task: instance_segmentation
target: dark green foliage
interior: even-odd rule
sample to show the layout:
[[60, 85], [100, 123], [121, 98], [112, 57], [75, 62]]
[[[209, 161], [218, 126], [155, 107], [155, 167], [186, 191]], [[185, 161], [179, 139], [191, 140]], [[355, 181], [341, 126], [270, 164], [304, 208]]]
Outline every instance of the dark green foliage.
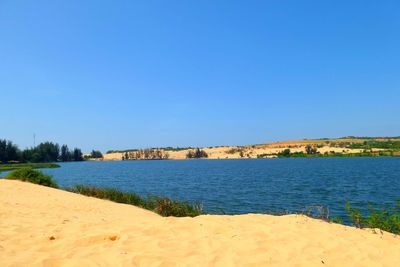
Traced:
[[123, 156], [123, 160], [161, 160], [168, 159], [169, 157], [169, 153], [163, 150], [159, 149], [142, 149], [144, 150], [139, 150], [126, 152]]
[[194, 151], [189, 151], [186, 156], [186, 158], [192, 158], [196, 159], [203, 158], [207, 158], [208, 156], [208, 154], [203, 150], [198, 148]]
[[7, 171], [19, 169], [24, 168], [40, 169], [45, 168], [56, 168], [61, 167], [57, 164], [51, 163], [14, 163], [12, 164], [0, 164], [0, 172], [3, 171]]
[[73, 152], [73, 161], [82, 161], [84, 160], [83, 155], [80, 149], [79, 148], [75, 148]]
[[337, 216], [333, 218], [330, 220], [330, 222], [339, 224], [343, 224], [343, 220], [339, 217]]
[[350, 148], [359, 149], [365, 149], [378, 148], [383, 149], [400, 150], [400, 141], [398, 140], [389, 140], [381, 141], [373, 140], [369, 140], [361, 143], [351, 143], [346, 146], [346, 147]]
[[79, 185], [76, 186], [67, 190], [84, 195], [103, 199], [107, 199], [114, 202], [128, 204], [138, 206], [152, 211], [164, 216], [186, 217], [188, 216], [192, 217], [197, 216], [202, 214], [202, 210], [201, 206], [197, 205], [190, 205], [189, 203], [185, 202], [174, 201], [168, 198], [156, 197], [149, 196], [151, 197], [144, 198], [134, 193], [123, 192], [115, 189], [109, 188], [101, 188]]
[[39, 163], [63, 161], [73, 161], [71, 160], [79, 161], [83, 160], [82, 154], [81, 150], [77, 148], [72, 152], [69, 150], [67, 145], [63, 145], [60, 150], [59, 144], [51, 142], [47, 142], [41, 143], [37, 146], [33, 148], [28, 148], [22, 151], [15, 145], [10, 141], [0, 139], [0, 163], [15, 162], [28, 162]]
[[20, 153], [18, 147], [10, 141], [0, 139], [0, 164], [1, 162], [5, 163], [11, 161], [19, 161], [20, 157]]
[[191, 205], [186, 202], [174, 201], [168, 198], [158, 197], [148, 197], [146, 203], [146, 208], [151, 210], [161, 215], [166, 217], [170, 216], [179, 217], [194, 217], [202, 214], [202, 209], [200, 205]]
[[58, 144], [50, 142], [44, 142], [46, 143], [41, 143], [37, 146], [35, 148], [27, 149], [22, 152], [23, 157], [23, 161], [28, 162], [54, 162], [58, 161], [59, 156], [60, 152], [60, 148]]
[[278, 153], [278, 157], [290, 157], [291, 155], [291, 151], [290, 149], [287, 149], [283, 150], [284, 151]]
[[22, 160], [25, 162], [46, 162], [69, 161], [82, 161], [83, 159], [82, 153], [80, 149], [76, 148], [72, 152], [69, 150], [67, 145], [63, 145], [60, 150], [60, 146], [56, 143], [48, 142], [38, 144], [35, 148], [25, 149], [22, 153]]
[[69, 149], [67, 145], [63, 145], [61, 148], [61, 150], [60, 161], [67, 162], [67, 161], [71, 161], [72, 159], [72, 154]]
[[355, 226], [360, 228], [364, 227], [373, 228], [377, 228], [389, 232], [396, 234], [400, 234], [400, 200], [395, 207], [389, 210], [382, 207], [381, 209], [375, 209], [370, 203], [369, 208], [369, 214], [363, 217], [359, 209], [353, 208], [349, 202], [346, 203], [346, 210], [348, 213], [351, 221]]
[[95, 159], [102, 158], [103, 158], [103, 156], [101, 152], [97, 150], [92, 150], [91, 154], [90, 155], [91, 158], [97, 158]]
[[4, 178], [9, 179], [18, 180], [30, 182], [36, 184], [42, 185], [55, 188], [58, 188], [58, 186], [51, 176], [45, 174], [39, 171], [35, 170], [31, 168], [23, 168], [12, 171]]
[[122, 192], [115, 189], [109, 188], [99, 188], [91, 186], [76, 185], [76, 186], [67, 190], [73, 192], [92, 197], [103, 199], [107, 199], [111, 201], [119, 203], [123, 203], [137, 206], [144, 207], [145, 202], [143, 200], [140, 196], [133, 193]]
[[310, 145], [308, 145], [305, 147], [306, 153], [310, 155], [311, 154], [317, 154], [317, 148], [314, 147]]

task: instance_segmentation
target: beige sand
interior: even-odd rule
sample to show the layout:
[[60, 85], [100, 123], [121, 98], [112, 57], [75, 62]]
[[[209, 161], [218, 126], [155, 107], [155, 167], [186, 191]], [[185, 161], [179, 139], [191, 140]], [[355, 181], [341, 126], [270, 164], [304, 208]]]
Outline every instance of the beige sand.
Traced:
[[[242, 158], [239, 152], [229, 153], [230, 150], [234, 149], [238, 150], [239, 148], [242, 149], [244, 158], [257, 158], [257, 155], [266, 154], [272, 154], [281, 152], [285, 149], [290, 149], [292, 153], [295, 152], [305, 152], [305, 145], [294, 145], [272, 146], [267, 145], [261, 146], [245, 146], [241, 147], [231, 146], [216, 147], [206, 148], [202, 148], [208, 155], [208, 159], [237, 159]], [[336, 153], [359, 153], [363, 151], [362, 149], [351, 149], [336, 147], [324, 146], [317, 149], [321, 154], [328, 153], [333, 151]], [[186, 159], [186, 155], [190, 150], [182, 150], [180, 151], [168, 151], [169, 159], [173, 159], [178, 160]], [[104, 154], [104, 160], [121, 160], [124, 153], [114, 153]]]
[[18, 181], [0, 180], [0, 266], [200, 266], [400, 266], [400, 238], [388, 233], [374, 233], [370, 230], [362, 230], [294, 215], [284, 216], [254, 215], [226, 216], [201, 216], [194, 218], [163, 218], [151, 212], [135, 207], [82, 196], [71, 193]]

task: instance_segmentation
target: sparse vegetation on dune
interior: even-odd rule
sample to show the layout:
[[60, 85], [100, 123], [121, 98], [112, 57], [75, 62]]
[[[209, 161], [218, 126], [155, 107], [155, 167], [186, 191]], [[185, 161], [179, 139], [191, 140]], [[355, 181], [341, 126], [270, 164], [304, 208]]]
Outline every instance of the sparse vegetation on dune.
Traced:
[[350, 202], [347, 202], [345, 208], [349, 215], [351, 221], [354, 226], [361, 228], [376, 228], [392, 233], [396, 234], [400, 234], [400, 201], [398, 201], [394, 208], [388, 209], [381, 207], [380, 209], [376, 209], [372, 204], [369, 204], [369, 213], [363, 217], [360, 210], [352, 207], [351, 206]]
[[23, 168], [15, 170], [8, 174], [5, 178], [8, 179], [25, 181], [45, 186], [56, 188], [58, 188], [58, 184], [54, 181], [52, 177], [41, 172], [28, 167], [24, 168]]
[[[170, 198], [155, 196], [142, 197], [135, 193], [125, 192], [111, 188], [100, 188], [92, 186], [77, 185], [71, 188], [66, 188], [66, 190], [72, 192], [92, 197], [109, 200], [118, 203], [122, 203], [136, 206], [155, 212], [162, 216], [187, 217], [194, 217], [203, 214], [202, 207], [201, 205], [193, 205], [187, 202], [172, 200]], [[6, 179], [17, 180], [28, 182], [41, 185], [55, 188], [59, 188], [58, 184], [54, 181], [52, 177], [41, 172], [28, 167], [12, 171], [5, 177]]]
[[[188, 217], [194, 217], [203, 214], [202, 205], [193, 205], [187, 202], [178, 201], [163, 197], [152, 196], [144, 197], [134, 193], [126, 192], [111, 188], [100, 188], [92, 186], [77, 185], [71, 188], [67, 188], [68, 191], [88, 196], [136, 206], [158, 213], [162, 216]], [[363, 216], [359, 209], [353, 208], [349, 202], [344, 206], [348, 214], [348, 219], [355, 227], [362, 228], [377, 228], [395, 234], [400, 234], [400, 201], [398, 201], [395, 207], [388, 209], [384, 208], [376, 209], [373, 205], [369, 205], [368, 213]], [[41, 172], [30, 168], [21, 168], [8, 174], [5, 178], [24, 181], [55, 188], [59, 188], [57, 184], [52, 177]], [[305, 208], [300, 214], [330, 222], [343, 224], [344, 218], [335, 217], [330, 219], [329, 209], [322, 206], [310, 206]], [[287, 212], [281, 212], [274, 215], [280, 215], [291, 214]]]
[[57, 164], [53, 163], [11, 163], [7, 164], [0, 164], [0, 172], [5, 171], [9, 171], [24, 168], [40, 169], [45, 168], [56, 168], [61, 167]]
[[204, 158], [208, 158], [208, 154], [203, 150], [198, 148], [197, 149], [193, 151], [191, 150], [186, 154], [186, 158], [191, 159], [197, 159]]
[[164, 160], [169, 158], [169, 153], [164, 150], [158, 149], [142, 149], [144, 150], [140, 150], [125, 152], [122, 157], [122, 160]]
[[116, 189], [110, 188], [99, 188], [91, 186], [77, 185], [77, 186], [67, 189], [69, 191], [92, 197], [109, 200], [115, 202], [119, 203], [123, 203], [133, 205], [146, 209], [150, 210], [159, 214], [163, 216], [188, 217], [193, 217], [203, 214], [202, 210], [201, 205], [192, 205], [186, 202], [175, 201], [165, 197], [149, 196], [145, 198], [133, 193], [126, 192], [120, 191]]

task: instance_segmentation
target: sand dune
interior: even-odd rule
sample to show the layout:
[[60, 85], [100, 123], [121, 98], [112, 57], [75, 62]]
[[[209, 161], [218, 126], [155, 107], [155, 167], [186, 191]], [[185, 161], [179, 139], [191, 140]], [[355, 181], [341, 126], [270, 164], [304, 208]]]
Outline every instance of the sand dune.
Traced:
[[[252, 158], [257, 158], [257, 155], [264, 154], [272, 154], [281, 152], [285, 149], [290, 149], [292, 153], [297, 152], [305, 152], [305, 146], [301, 144], [298, 146], [292, 146], [286, 145], [278, 146], [268, 146], [270, 145], [261, 146], [261, 145], [252, 147], [252, 146], [239, 147], [233, 146], [214, 147], [208, 148], [202, 148], [208, 155], [208, 159], [229, 159]], [[324, 146], [317, 149], [319, 153], [324, 154], [325, 152], [346, 153], [359, 153], [363, 151], [363, 149], [352, 149], [336, 147]], [[191, 149], [186, 150], [174, 151], [167, 151], [169, 155], [169, 159], [181, 160], [186, 159], [186, 155]], [[121, 160], [124, 154], [125, 153], [114, 152], [116, 153], [112, 153], [104, 154], [104, 160]], [[241, 148], [243, 152], [243, 158], [238, 151], [234, 153], [228, 152], [234, 149], [238, 150], [238, 148]], [[378, 151], [380, 149], [375, 149]]]
[[371, 230], [362, 230], [335, 224], [331, 224], [297, 215], [275, 216], [253, 214], [249, 215], [227, 216], [206, 215], [193, 218], [165, 218], [148, 211], [135, 207], [87, 197], [63, 191], [17, 181], [0, 180], [0, 266], [397, 266], [400, 262], [400, 238], [388, 233], [375, 233]]

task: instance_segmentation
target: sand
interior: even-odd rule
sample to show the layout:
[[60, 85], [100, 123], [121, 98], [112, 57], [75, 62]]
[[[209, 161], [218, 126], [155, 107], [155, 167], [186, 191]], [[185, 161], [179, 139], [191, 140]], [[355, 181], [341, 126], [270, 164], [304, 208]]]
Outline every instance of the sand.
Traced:
[[[292, 153], [297, 152], [305, 152], [305, 145], [288, 145], [286, 144], [282, 146], [275, 146], [265, 145], [237, 147], [238, 146], [226, 146], [206, 148], [202, 148], [208, 155], [208, 159], [229, 159], [252, 158], [257, 158], [257, 155], [266, 154], [274, 154], [281, 152], [286, 149], [290, 149]], [[358, 153], [363, 152], [363, 149], [352, 149], [336, 147], [324, 146], [317, 149], [319, 153], [323, 154], [327, 152], [328, 153], [333, 151], [336, 153]], [[180, 160], [186, 159], [186, 155], [191, 150], [181, 150], [179, 151], [168, 151], [169, 159]], [[116, 152], [112, 153], [104, 154], [104, 160], [121, 160], [124, 154]], [[243, 157], [241, 156], [239, 151], [232, 153], [228, 152], [233, 150], [237, 150], [240, 148], [243, 152]], [[375, 149], [372, 151], [379, 151], [379, 149]]]
[[135, 207], [87, 197], [63, 191], [18, 181], [0, 180], [0, 266], [241, 266], [400, 266], [400, 238], [386, 232], [375, 232], [370, 229], [358, 229], [336, 224], [332, 224], [298, 215], [276, 216], [254, 214], [231, 216], [207, 215], [194, 218], [165, 218], [148, 211]]

